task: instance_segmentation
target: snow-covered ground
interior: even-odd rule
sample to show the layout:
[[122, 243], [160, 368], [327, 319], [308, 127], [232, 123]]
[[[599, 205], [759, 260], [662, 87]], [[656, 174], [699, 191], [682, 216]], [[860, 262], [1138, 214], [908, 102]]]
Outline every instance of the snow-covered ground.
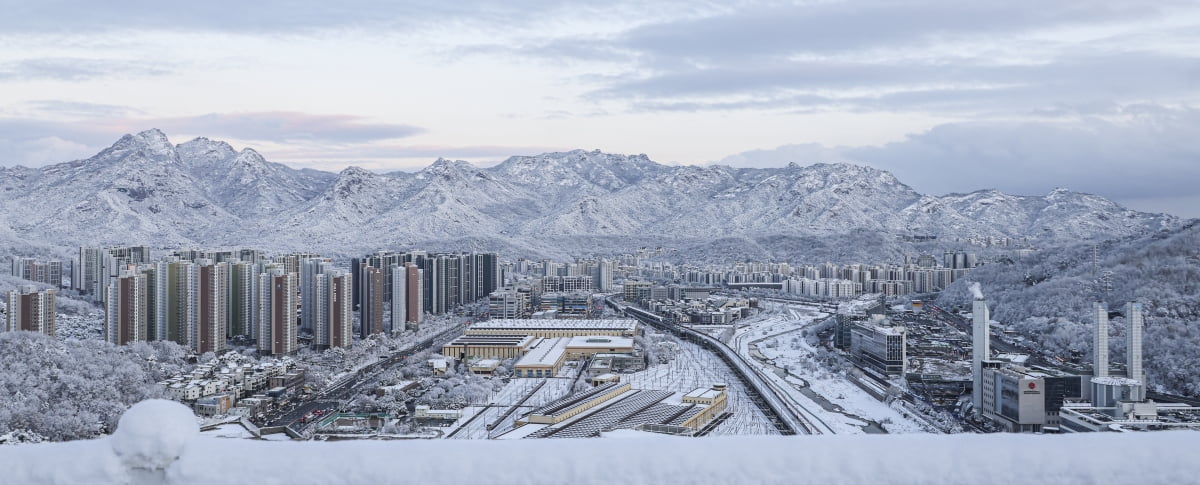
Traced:
[[678, 351], [675, 359], [666, 364], [654, 365], [643, 371], [621, 375], [622, 382], [630, 382], [632, 389], [666, 390], [686, 393], [698, 388], [707, 388], [717, 383], [727, 383], [727, 410], [733, 414], [730, 418], [715, 428], [710, 434], [718, 436], [731, 435], [779, 435], [778, 431], [750, 398], [741, 381], [723, 361], [711, 352], [687, 341], [677, 341]]
[[[592, 484], [620, 482], [625, 485], [676, 483], [764, 484], [830, 483], [969, 483], [989, 485], [1051, 482], [1061, 484], [1125, 483], [1193, 484], [1200, 471], [1194, 450], [1200, 446], [1200, 432], [1102, 433], [1053, 436], [998, 434], [855, 436], [674, 438], [627, 432], [614, 433], [623, 439], [520, 440], [504, 443], [489, 441], [374, 441], [265, 443], [251, 440], [199, 439], [191, 412], [177, 403], [165, 402], [149, 410], [140, 403], [128, 412], [115, 435], [95, 440], [24, 445], [0, 448], [0, 482], [31, 485], [87, 483], [97, 485], [137, 483], [203, 484], [247, 482], [294, 485], [344, 483], [444, 482], [449, 475], [494, 484]], [[125, 418], [142, 412], [141, 421]]]
[[[920, 432], [924, 430], [920, 425], [861, 389], [840, 375], [822, 367], [814, 358], [817, 352], [802, 334], [805, 329], [829, 316], [810, 306], [764, 302], [762, 312], [741, 322], [732, 343], [746, 360], [761, 369], [761, 375], [789, 394], [789, 397], [815, 419], [816, 427], [836, 433], [864, 433], [870, 419], [891, 433]], [[805, 387], [829, 402], [835, 409], [828, 410], [800, 390]], [[775, 368], [786, 368], [789, 372], [786, 377], [779, 375]], [[774, 367], [755, 355], [755, 349], [764, 358], [774, 363]]]
[[[485, 439], [503, 434], [511, 429], [513, 420], [520, 417], [538, 407], [567, 395], [575, 380], [567, 378], [514, 378], [499, 391], [493, 394], [488, 400], [489, 406], [470, 406], [464, 410], [463, 416], [450, 428], [446, 430], [448, 435], [454, 431], [453, 439]], [[501, 424], [492, 430], [487, 430], [487, 426], [496, 420], [511, 406], [519, 401], [527, 395], [531, 396], [518, 409], [505, 418]], [[537, 391], [530, 395], [536, 387]], [[480, 415], [472, 419], [476, 414]]]

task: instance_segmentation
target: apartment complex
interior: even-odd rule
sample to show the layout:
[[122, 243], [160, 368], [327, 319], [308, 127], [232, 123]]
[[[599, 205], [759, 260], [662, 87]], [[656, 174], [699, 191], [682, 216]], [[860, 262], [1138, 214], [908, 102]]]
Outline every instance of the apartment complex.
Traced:
[[5, 329], [9, 331], [29, 331], [42, 333], [51, 336], [55, 336], [56, 314], [56, 289], [39, 290], [33, 285], [22, 285], [15, 290], [8, 292]]
[[33, 258], [18, 258], [14, 257], [12, 261], [12, 275], [26, 280], [49, 285], [55, 288], [63, 288], [63, 273], [62, 262], [58, 260], [40, 261]]

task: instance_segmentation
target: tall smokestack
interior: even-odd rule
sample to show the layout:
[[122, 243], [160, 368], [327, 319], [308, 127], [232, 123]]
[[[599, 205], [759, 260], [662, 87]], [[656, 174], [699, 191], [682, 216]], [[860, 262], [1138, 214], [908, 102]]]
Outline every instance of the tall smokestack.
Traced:
[[[1127, 360], [1128, 378], [1138, 380], [1141, 384], [1140, 388], [1144, 390], [1147, 384], [1143, 372], [1142, 334], [1144, 325], [1142, 304], [1138, 302], [1129, 302], [1126, 306], [1126, 318], [1128, 323], [1127, 340]], [[1142, 396], [1137, 396], [1134, 400], [1141, 400]]]
[[1105, 377], [1109, 375], [1109, 353], [1108, 330], [1109, 326], [1108, 311], [1104, 303], [1097, 301], [1094, 305], [1095, 328], [1093, 342], [1094, 362], [1093, 360], [1094, 377]]
[[973, 343], [972, 369], [973, 375], [973, 391], [972, 396], [974, 409], [977, 416], [982, 415], [982, 376], [983, 360], [990, 359], [990, 332], [988, 323], [990, 319], [989, 311], [980, 289], [980, 285], [976, 282], [971, 285], [971, 290], [974, 295], [973, 308], [973, 327], [972, 331]]

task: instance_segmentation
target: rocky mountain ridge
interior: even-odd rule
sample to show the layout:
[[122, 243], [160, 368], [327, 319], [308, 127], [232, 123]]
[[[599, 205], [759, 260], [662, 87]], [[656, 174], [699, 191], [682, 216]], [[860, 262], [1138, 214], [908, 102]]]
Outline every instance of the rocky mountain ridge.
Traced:
[[339, 173], [295, 169], [268, 161], [251, 148], [238, 151], [226, 143], [202, 137], [174, 146], [161, 131], [151, 130], [124, 137], [91, 158], [39, 168], [11, 167], [0, 169], [0, 205], [4, 210], [0, 230], [33, 246], [71, 247], [86, 244], [142, 243], [157, 246], [256, 246], [270, 249], [339, 248], [349, 251], [467, 238], [517, 246], [546, 237], [600, 237], [609, 242], [623, 237], [701, 240], [732, 237], [827, 236], [867, 231], [894, 236], [906, 235], [1027, 237], [1041, 244], [1147, 233], [1180, 225], [1174, 216], [1134, 212], [1099, 196], [1061, 190], [1042, 196], [1017, 196], [990, 190], [940, 196], [921, 195], [886, 171], [850, 164], [789, 165], [770, 169], [718, 166], [669, 166], [656, 163], [644, 155], [620, 155], [580, 150], [510, 158], [495, 166], [481, 169], [463, 161], [440, 159], [419, 172], [380, 174], [352, 166]]

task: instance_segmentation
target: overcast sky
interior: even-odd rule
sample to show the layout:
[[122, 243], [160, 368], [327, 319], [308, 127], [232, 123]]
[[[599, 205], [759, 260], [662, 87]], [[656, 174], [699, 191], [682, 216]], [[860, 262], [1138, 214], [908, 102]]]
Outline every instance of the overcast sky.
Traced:
[[124, 134], [159, 127], [177, 144], [199, 135], [257, 149], [270, 160], [331, 171], [354, 165], [381, 171], [419, 168], [442, 156], [488, 165], [509, 156], [578, 148], [648, 155], [660, 163], [782, 166], [790, 162], [853, 161], [887, 169], [918, 190], [935, 195], [991, 188], [1022, 194], [1042, 194], [1059, 187], [1101, 194], [1134, 208], [1200, 218], [1200, 1], [914, 1], [708, 2], [700, 1], [511, 2], [273, 1], [0, 1], [0, 164], [36, 166], [89, 157]]

